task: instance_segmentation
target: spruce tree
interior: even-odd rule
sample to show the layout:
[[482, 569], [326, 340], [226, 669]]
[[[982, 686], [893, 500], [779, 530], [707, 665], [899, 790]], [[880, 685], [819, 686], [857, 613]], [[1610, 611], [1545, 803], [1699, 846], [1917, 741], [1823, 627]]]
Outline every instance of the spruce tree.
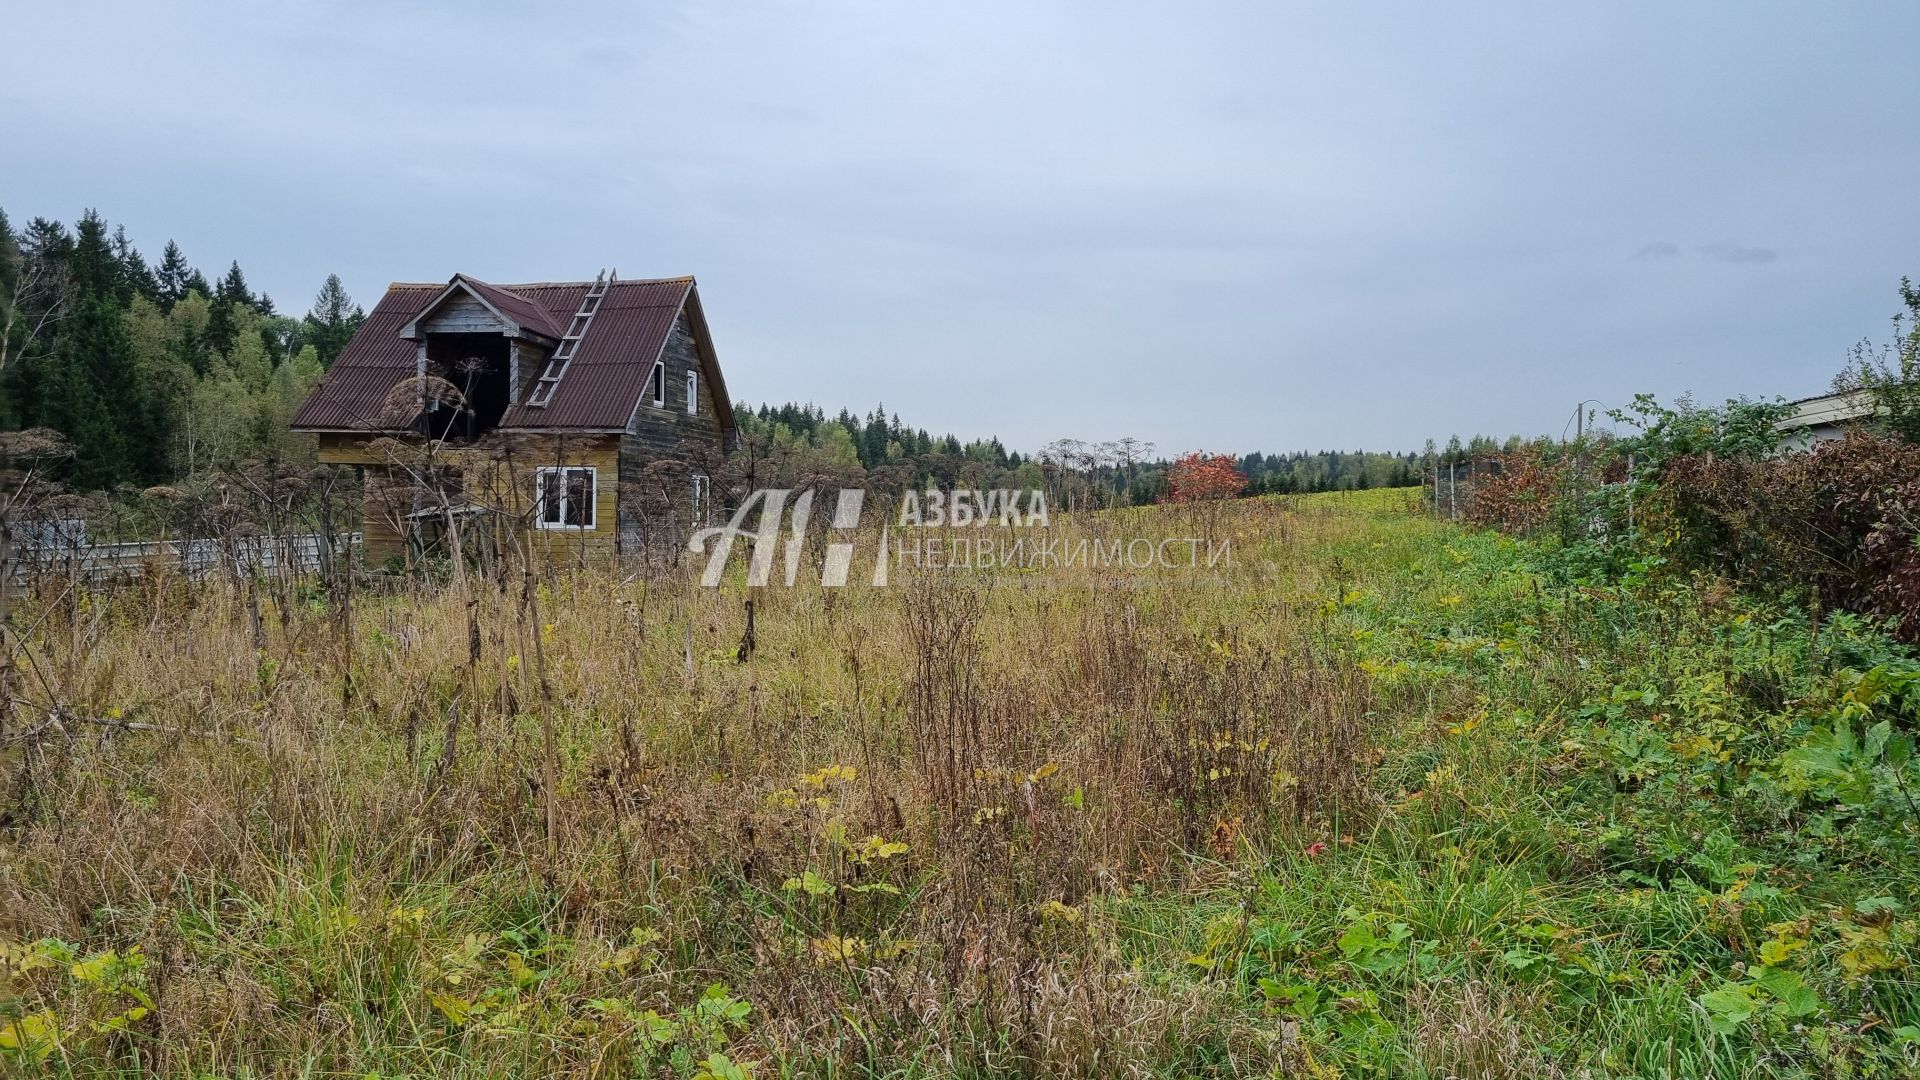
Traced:
[[214, 292], [211, 318], [209, 323], [208, 336], [210, 347], [217, 353], [225, 354], [233, 348], [235, 327], [235, 307], [253, 307], [254, 301], [238, 263], [234, 261]]
[[185, 260], [183, 252], [175, 241], [169, 239], [164, 249], [161, 263], [156, 275], [160, 293], [159, 300], [163, 308], [169, 310], [186, 295], [190, 276], [195, 273]]
[[889, 438], [886, 414], [883, 406], [878, 406], [869, 417], [860, 436], [859, 451], [861, 462], [865, 467], [871, 468], [886, 460], [886, 449]]
[[[30, 266], [36, 269], [42, 281], [57, 277], [57, 282], [34, 297], [15, 295], [12, 302], [19, 304], [18, 320], [23, 324], [43, 324], [43, 317], [69, 310], [68, 264], [73, 255], [73, 239], [59, 222], [37, 216], [17, 235], [18, 264], [23, 282]], [[35, 344], [30, 354], [21, 344], [10, 343], [6, 387], [9, 409], [8, 423], [24, 427], [45, 425], [44, 410], [53, 351], [58, 342], [57, 323], [50, 334]]]
[[0, 296], [12, 297], [12, 291], [18, 280], [18, 262], [20, 255], [19, 243], [4, 208], [0, 208]]
[[120, 264], [114, 253], [112, 242], [107, 235], [105, 221], [96, 211], [89, 209], [82, 216], [77, 225], [68, 265], [72, 285], [79, 295], [88, 298], [108, 297], [117, 299], [120, 282]]
[[364, 318], [364, 311], [352, 301], [337, 274], [329, 274], [305, 319], [305, 340], [313, 345], [322, 367], [330, 366], [341, 353]]
[[118, 226], [113, 237], [113, 249], [115, 257], [120, 265], [120, 282], [117, 299], [122, 307], [130, 306], [135, 296], [141, 296], [151, 301], [157, 301], [160, 293], [158, 279], [149, 267], [141, 254], [133, 245], [128, 237], [124, 226]]
[[89, 209], [77, 225], [68, 268], [74, 314], [62, 326], [44, 394], [44, 422], [65, 434], [75, 447], [74, 480], [77, 486], [96, 489], [141, 476], [130, 458], [139, 456], [151, 461], [160, 457], [148, 402], [148, 389], [137, 376], [134, 352], [119, 297], [123, 284], [122, 266], [101, 216]]
[[82, 299], [63, 328], [52, 354], [47, 359], [41, 388], [42, 404], [38, 422], [62, 432], [75, 448], [71, 478], [77, 488], [108, 488], [127, 476], [128, 448], [114, 415], [109, 396], [126, 388], [106, 385], [101, 374], [132, 369], [131, 347], [118, 308], [109, 296]]
[[243, 273], [236, 260], [231, 263], [229, 270], [216, 288], [216, 299], [235, 304], [253, 305], [255, 300], [249, 289]]

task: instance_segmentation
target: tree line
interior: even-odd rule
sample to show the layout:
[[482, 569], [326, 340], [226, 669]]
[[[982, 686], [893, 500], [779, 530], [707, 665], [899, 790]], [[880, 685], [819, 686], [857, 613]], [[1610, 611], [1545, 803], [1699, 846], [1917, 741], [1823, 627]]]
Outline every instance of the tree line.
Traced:
[[[1056, 439], [1030, 455], [1008, 450], [998, 437], [964, 441], [951, 434], [937, 436], [907, 424], [880, 404], [862, 417], [845, 408], [833, 417], [813, 402], [752, 405], [743, 401], [735, 407], [744, 453], [785, 463], [781, 476], [838, 475], [857, 469], [918, 486], [968, 484], [990, 487], [1068, 489], [1098, 505], [1145, 505], [1170, 498], [1169, 472], [1176, 462], [1150, 442], [1130, 437], [1094, 442], [1071, 438]], [[1466, 460], [1478, 453], [1497, 452], [1503, 444], [1478, 435], [1466, 443], [1455, 437], [1442, 452], [1430, 442], [1424, 452], [1310, 451], [1247, 454], [1229, 459], [1246, 479], [1244, 495], [1283, 494], [1417, 486], [1436, 461]], [[1505, 445], [1519, 445], [1517, 436]]]
[[[269, 295], [251, 289], [237, 260], [215, 281], [191, 264], [177, 243], [168, 241], [156, 266], [95, 210], [85, 211], [71, 227], [39, 216], [16, 229], [0, 208], [0, 431], [47, 427], [63, 434], [74, 451], [61, 478], [74, 489], [162, 486], [248, 461], [312, 462], [312, 438], [287, 431], [290, 416], [365, 318], [336, 275], [328, 275], [308, 310], [300, 316], [282, 315]], [[891, 482], [1061, 488], [1096, 505], [1139, 505], [1166, 499], [1171, 458], [1145, 440], [1129, 437], [1093, 442], [1063, 437], [1027, 455], [992, 437], [968, 440], [908, 425], [881, 405], [862, 415], [844, 407], [832, 415], [814, 403], [737, 406], [744, 453], [779, 459], [800, 474], [860, 469]], [[1309, 492], [1415, 485], [1435, 461], [1461, 460], [1500, 448], [1491, 438], [1415, 453], [1324, 451], [1243, 454], [1235, 460], [1251, 494]]]
[[155, 266], [129, 240], [126, 231], [89, 209], [71, 226], [39, 216], [17, 229], [0, 208], [0, 431], [48, 427], [63, 434], [73, 449], [64, 477], [75, 488], [89, 490], [165, 485], [212, 469], [263, 458], [312, 459], [310, 440], [286, 430], [292, 413], [365, 316], [333, 274], [328, 276], [308, 313], [299, 317], [281, 315], [269, 295], [253, 292], [236, 261], [214, 282], [190, 263], [177, 243], [169, 241]]

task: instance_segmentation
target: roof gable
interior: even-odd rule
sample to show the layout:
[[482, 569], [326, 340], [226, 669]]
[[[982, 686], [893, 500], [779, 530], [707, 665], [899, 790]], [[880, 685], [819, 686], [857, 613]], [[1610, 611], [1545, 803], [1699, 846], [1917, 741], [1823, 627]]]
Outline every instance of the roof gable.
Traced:
[[439, 294], [433, 297], [400, 331], [400, 336], [415, 341], [422, 335], [421, 323], [454, 297], [464, 295], [472, 298], [493, 314], [501, 323], [510, 336], [538, 338], [549, 342], [558, 340], [562, 333], [549, 313], [534, 303], [503, 288], [457, 273]]

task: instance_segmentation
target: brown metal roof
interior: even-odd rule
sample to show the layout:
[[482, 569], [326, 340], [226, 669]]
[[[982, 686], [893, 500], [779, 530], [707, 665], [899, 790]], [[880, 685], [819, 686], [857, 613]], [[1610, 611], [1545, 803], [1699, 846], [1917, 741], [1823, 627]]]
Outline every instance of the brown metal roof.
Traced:
[[365, 430], [381, 428], [380, 417], [383, 401], [395, 385], [415, 375], [416, 343], [400, 336], [401, 329], [444, 287], [436, 285], [394, 285], [389, 288], [290, 422], [295, 430]]
[[[732, 429], [731, 410], [691, 277], [613, 282], [590, 323], [563, 378], [546, 406], [510, 405], [502, 419], [501, 428], [609, 431], [624, 429], [644, 391], [646, 380], [684, 306], [688, 310], [705, 377], [714, 395], [723, 429]], [[416, 345], [399, 334], [446, 286], [397, 284], [390, 287], [294, 418], [291, 427], [306, 430], [378, 430], [383, 402], [396, 385], [415, 375]], [[575, 314], [591, 283], [583, 282], [496, 286], [461, 275], [456, 278], [525, 326], [557, 338]]]
[[478, 295], [524, 327], [556, 339], [560, 338], [564, 332], [561, 328], [573, 313], [569, 311], [557, 321], [551, 313], [532, 301], [507, 290], [464, 275], [456, 275], [456, 279], [464, 283]]
[[[626, 427], [693, 282], [691, 278], [641, 282], [615, 282], [600, 305], [563, 378], [546, 407], [521, 404], [510, 407], [502, 419], [502, 427], [536, 427], [610, 429]], [[542, 305], [565, 305], [570, 313], [578, 307], [586, 286], [528, 290]]]

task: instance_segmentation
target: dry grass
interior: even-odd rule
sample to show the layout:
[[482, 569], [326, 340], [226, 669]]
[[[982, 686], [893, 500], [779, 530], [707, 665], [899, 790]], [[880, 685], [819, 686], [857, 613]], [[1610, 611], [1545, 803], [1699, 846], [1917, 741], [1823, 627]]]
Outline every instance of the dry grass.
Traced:
[[1543, 1059], [1532, 1038], [1539, 1021], [1531, 1016], [1539, 1011], [1537, 1002], [1514, 998], [1508, 991], [1479, 980], [1468, 980], [1460, 984], [1437, 984], [1428, 988], [1415, 1002], [1418, 1020], [1415, 1036], [1418, 1060], [1431, 1075], [1442, 1080], [1549, 1080], [1561, 1074], [1552, 1062]]
[[[692, 1072], [709, 1057], [818, 1074], [1114, 1076], [1272, 1068], [1280, 1038], [1196, 984], [1149, 979], [1117, 954], [1093, 899], [1142, 886], [1163, 890], [1277, 844], [1299, 844], [1373, 812], [1366, 772], [1377, 740], [1367, 679], [1323, 646], [1327, 587], [1306, 552], [1358, 527], [1350, 516], [1263, 502], [1218, 522], [1241, 556], [1222, 581], [1191, 570], [1116, 578], [1087, 570], [939, 576], [889, 587], [755, 589], [755, 649], [738, 663], [745, 589], [699, 590], [678, 573], [635, 579], [589, 571], [491, 583], [357, 595], [347, 621], [317, 593], [279, 604], [247, 587], [158, 581], [120, 592], [40, 593], [21, 612], [28, 657], [13, 670], [0, 759], [0, 941], [68, 941], [81, 952], [143, 956], [136, 977], [152, 1008], [123, 1031], [94, 1028], [125, 1003], [52, 967], [7, 969], [12, 998], [57, 1016], [60, 1060], [72, 1067], [271, 1075], [519, 1072], [586, 1076]], [[743, 1024], [702, 1017], [698, 1001], [712, 983], [752, 1006]], [[1055, 527], [1061, 530], [1178, 529], [1170, 519]], [[648, 1009], [675, 1029], [650, 1039]]]

